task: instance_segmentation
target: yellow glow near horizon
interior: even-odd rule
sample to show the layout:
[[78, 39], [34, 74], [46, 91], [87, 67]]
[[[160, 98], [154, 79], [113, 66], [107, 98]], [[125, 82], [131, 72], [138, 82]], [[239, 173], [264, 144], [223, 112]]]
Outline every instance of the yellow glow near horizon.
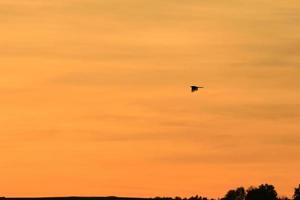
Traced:
[[[247, 187], [264, 183], [274, 184], [279, 194], [291, 196], [294, 188], [299, 184], [300, 150], [299, 122], [300, 112], [299, 46], [300, 36], [300, 3], [295, 0], [276, 1], [266, 0], [227, 1], [223, 0], [200, 1], [196, 0], [50, 0], [0, 0], [1, 38], [0, 60], [1, 64], [0, 83], [1, 98], [0, 103], [0, 135], [1, 139], [0, 190], [2, 196], [56, 196], [85, 195], [152, 196], [188, 196], [197, 194], [210, 197], [221, 197], [230, 189], [240, 186]], [[188, 87], [193, 84], [206, 87], [196, 93], [191, 93]]]

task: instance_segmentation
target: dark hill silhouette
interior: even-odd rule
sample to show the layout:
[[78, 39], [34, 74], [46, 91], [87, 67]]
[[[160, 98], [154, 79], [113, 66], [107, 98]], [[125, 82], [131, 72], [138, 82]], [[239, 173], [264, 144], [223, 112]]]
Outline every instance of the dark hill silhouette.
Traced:
[[147, 198], [129, 197], [117, 197], [113, 196], [103, 197], [87, 197], [75, 196], [72, 196], [68, 197], [32, 197], [14, 198], [2, 198], [5, 200], [132, 200], [148, 200], [152, 198]]
[[0, 198], [0, 200], [149, 200], [152, 198], [147, 198], [129, 197], [117, 197], [113, 196], [103, 197], [85, 197], [75, 196], [72, 196], [68, 197], [31, 197], [13, 198], [4, 198], [6, 197]]
[[[14, 198], [4, 198], [6, 197], [0, 198], [0, 200], [209, 200], [208, 198], [203, 197], [199, 197], [198, 195], [187, 198], [175, 197], [176, 198], [168, 197], [160, 197], [148, 198], [130, 197], [117, 197], [113, 196], [103, 197], [82, 197], [78, 196], [64, 197], [37, 197], [31, 198], [33, 197]], [[211, 200], [213, 200], [214, 199], [210, 199]]]

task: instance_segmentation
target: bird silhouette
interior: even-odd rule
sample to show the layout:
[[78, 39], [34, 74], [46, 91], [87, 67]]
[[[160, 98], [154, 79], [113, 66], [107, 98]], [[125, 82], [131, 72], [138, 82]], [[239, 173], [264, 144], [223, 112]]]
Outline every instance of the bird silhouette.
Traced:
[[191, 88], [191, 92], [199, 91], [198, 90], [199, 88], [203, 88], [204, 87], [194, 86], [190, 86]]

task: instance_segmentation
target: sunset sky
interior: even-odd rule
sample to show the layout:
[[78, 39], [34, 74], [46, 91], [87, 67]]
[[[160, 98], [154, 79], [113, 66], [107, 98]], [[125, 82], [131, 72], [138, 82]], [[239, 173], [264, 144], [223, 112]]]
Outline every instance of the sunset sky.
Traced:
[[[299, 0], [49, 0], [0, 0], [0, 112], [0, 196], [105, 196], [109, 195], [150, 197], [161, 196], [189, 196], [197, 194], [210, 197], [222, 197], [228, 190], [241, 186], [247, 187], [264, 183], [273, 184], [280, 195], [291, 196], [300, 179], [300, 5]], [[198, 85], [206, 87], [195, 93], [190, 92], [189, 85]]]

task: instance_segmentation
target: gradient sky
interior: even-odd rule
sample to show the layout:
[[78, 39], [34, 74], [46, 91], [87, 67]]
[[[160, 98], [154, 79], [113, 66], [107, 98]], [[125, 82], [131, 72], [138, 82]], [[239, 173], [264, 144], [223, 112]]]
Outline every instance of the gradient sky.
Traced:
[[[246, 187], [263, 183], [273, 183], [279, 194], [291, 196], [300, 179], [300, 77], [300, 5], [298, 0], [117, 0], [0, 0], [0, 70], [0, 154], [0, 191], [2, 196], [52, 196], [75, 195], [162, 196], [188, 196], [197, 194], [212, 197], [222, 197], [228, 190], [242, 185]], [[188, 90], [191, 83], [206, 87], [194, 94]]]

